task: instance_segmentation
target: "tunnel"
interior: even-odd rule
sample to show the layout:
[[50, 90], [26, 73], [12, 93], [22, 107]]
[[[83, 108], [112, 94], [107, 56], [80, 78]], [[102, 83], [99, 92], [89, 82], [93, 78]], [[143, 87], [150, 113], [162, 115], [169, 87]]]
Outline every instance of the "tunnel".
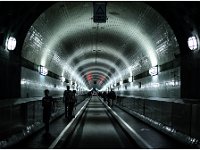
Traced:
[[[142, 96], [149, 97], [153, 96], [158, 97], [180, 97], [180, 69], [176, 68], [170, 75], [165, 74], [147, 79], [150, 74], [142, 75], [146, 71], [148, 71], [151, 67], [160, 66], [172, 61], [175, 59], [175, 55], [179, 55], [180, 53], [176, 38], [172, 30], [166, 21], [157, 12], [147, 5], [140, 3], [133, 3], [130, 8], [126, 8], [128, 3], [116, 3], [112, 5], [108, 3], [106, 7], [108, 15], [106, 23], [96, 23], [92, 21], [93, 13], [93, 8], [90, 3], [78, 3], [66, 4], [60, 3], [51, 7], [39, 16], [37, 20], [32, 25], [26, 36], [22, 49], [22, 57], [26, 60], [38, 65], [42, 65], [52, 72], [60, 76], [65, 78], [79, 86], [84, 90], [88, 90], [94, 87], [104, 91], [111, 87], [115, 89], [120, 95], [124, 95], [124, 86], [113, 87], [116, 83], [124, 82], [130, 78], [137, 78], [133, 83], [131, 80], [132, 85], [127, 86], [126, 92], [134, 92], [133, 94], [137, 96]], [[22, 75], [27, 75], [32, 78], [28, 73], [23, 73], [27, 70], [22, 69], [21, 78], [24, 82], [21, 92], [21, 97], [26, 97], [26, 95], [35, 96], [33, 92], [26, 89], [34, 89], [33, 81], [39, 92], [44, 88], [40, 89], [40, 84], [44, 85], [46, 83], [39, 78], [34, 80]], [[150, 92], [149, 87], [160, 84], [160, 91], [154, 90]], [[143, 89], [135, 89], [133, 85], [137, 85], [140, 81]], [[117, 13], [116, 10], [120, 10], [119, 6], [127, 9]], [[70, 5], [75, 5], [79, 11], [70, 10], [74, 7]], [[106, 68], [109, 70], [103, 70], [99, 71], [98, 67]], [[169, 86], [175, 82], [173, 89]], [[166, 83], [170, 83], [167, 88]], [[136, 77], [141, 74], [141, 77]], [[96, 80], [96, 85], [93, 84]], [[38, 87], [37, 82], [40, 82]], [[142, 80], [145, 76], [146, 78]]]
[[[0, 147], [3, 147], [9, 144], [22, 139], [35, 132], [42, 124], [42, 119], [40, 113], [41, 109], [41, 100], [44, 95], [44, 90], [48, 89], [54, 98], [61, 101], [66, 86], [70, 86], [71, 90], [76, 90], [79, 97], [85, 99], [89, 91], [95, 91], [98, 93], [109, 92], [112, 90], [116, 93], [119, 107], [129, 112], [133, 113], [135, 117], [152, 126], [161, 132], [185, 144], [198, 146], [200, 137], [199, 129], [199, 117], [200, 112], [199, 97], [200, 99], [199, 77], [200, 73], [199, 56], [199, 2], [130, 1], [121, 2], [119, 1], [107, 1], [103, 2], [95, 1], [66, 1], [30, 2], [26, 1], [20, 2], [5, 2], [0, 2], [0, 16], [1, 20], [0, 25], [0, 63], [1, 73], [0, 118], [1, 122]], [[63, 110], [59, 109], [58, 115]]]

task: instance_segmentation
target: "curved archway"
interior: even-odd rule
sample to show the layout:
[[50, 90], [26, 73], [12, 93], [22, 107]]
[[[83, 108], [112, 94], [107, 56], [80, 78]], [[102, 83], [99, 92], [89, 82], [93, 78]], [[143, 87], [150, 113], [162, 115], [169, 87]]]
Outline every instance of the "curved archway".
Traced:
[[[77, 3], [69, 2], [59, 2], [52, 6], [37, 19], [30, 30], [25, 41], [23, 53], [22, 52], [23, 57], [29, 59], [30, 61], [44, 65], [50, 70], [68, 78], [84, 83], [86, 79], [81, 79], [80, 74], [80, 70], [90, 64], [96, 57], [92, 51], [95, 50], [101, 50], [98, 54], [97, 60], [101, 63], [105, 62], [105, 67], [111, 68], [115, 68], [116, 71], [111, 72], [117, 74], [116, 80], [122, 80], [130, 76], [139, 74], [147, 70], [153, 66], [165, 63], [174, 59], [174, 53], [180, 53], [176, 43], [176, 39], [170, 27], [167, 23], [154, 9], [142, 2], [129, 2], [125, 3], [119, 2], [110, 2], [107, 6], [109, 20], [104, 24], [96, 24], [91, 20], [92, 14], [92, 7], [91, 2], [81, 2]], [[75, 11], [82, 7], [84, 7], [79, 11]], [[46, 21], [50, 22], [47, 27]], [[126, 8], [126, 11], [122, 10], [121, 8]], [[44, 31], [43, 28], [48, 29], [48, 31]], [[52, 16], [57, 15], [57, 18]], [[108, 75], [112, 78], [113, 75]]]

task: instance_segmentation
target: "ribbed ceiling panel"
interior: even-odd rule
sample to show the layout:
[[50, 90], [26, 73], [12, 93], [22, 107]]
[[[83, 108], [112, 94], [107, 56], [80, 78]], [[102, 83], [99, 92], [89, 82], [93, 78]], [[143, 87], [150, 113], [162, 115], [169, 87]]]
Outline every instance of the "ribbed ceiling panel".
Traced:
[[25, 40], [22, 52], [23, 57], [39, 65], [43, 65], [53, 72], [66, 77], [70, 79], [77, 80], [79, 79], [86, 83], [87, 78], [81, 78], [81, 71], [88, 67], [92, 67], [92, 69], [88, 69], [85, 73], [92, 71], [93, 73], [100, 71], [94, 68], [103, 67], [111, 71], [112, 75], [106, 71], [103, 72], [111, 77], [115, 76], [118, 81], [131, 75], [136, 75], [147, 70], [152, 66], [162, 64], [174, 59], [174, 54], [178, 54], [179, 50], [177, 42], [172, 30], [167, 23], [157, 12], [147, 5], [141, 2], [107, 2], [107, 15], [108, 19], [106, 23], [93, 23], [93, 2], [58, 2], [43, 13], [40, 16], [34, 23], [30, 29]]

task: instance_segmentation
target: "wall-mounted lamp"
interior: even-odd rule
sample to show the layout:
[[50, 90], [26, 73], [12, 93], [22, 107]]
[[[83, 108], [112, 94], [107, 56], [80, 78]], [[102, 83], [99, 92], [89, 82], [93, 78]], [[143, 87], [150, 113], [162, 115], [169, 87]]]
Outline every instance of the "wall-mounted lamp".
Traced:
[[133, 76], [130, 76], [128, 79], [128, 80], [130, 83], [133, 82]]
[[65, 82], [65, 78], [62, 76], [61, 75], [60, 80], [63, 82]]
[[155, 66], [149, 69], [149, 74], [152, 76], [154, 76], [158, 74], [158, 66], [159, 65]]
[[187, 42], [188, 44], [188, 48], [189, 46], [190, 50], [198, 50], [198, 40], [196, 36], [192, 36], [190, 37], [189, 37]]
[[41, 65], [40, 65], [38, 70], [40, 71], [38, 72], [42, 75], [46, 76], [48, 73], [48, 69]]
[[28, 82], [24, 79], [21, 79], [21, 85], [23, 85], [27, 83]]
[[6, 48], [6, 49], [10, 50], [14, 50], [16, 47], [16, 38], [14, 37], [8, 37], [5, 44]]
[[121, 79], [120, 84], [121, 85], [123, 85], [123, 81]]

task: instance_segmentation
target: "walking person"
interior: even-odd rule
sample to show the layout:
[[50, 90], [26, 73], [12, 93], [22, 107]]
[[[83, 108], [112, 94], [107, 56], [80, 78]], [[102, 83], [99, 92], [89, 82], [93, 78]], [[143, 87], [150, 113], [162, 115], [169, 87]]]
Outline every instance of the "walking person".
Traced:
[[92, 92], [90, 92], [92, 91], [88, 92], [88, 96], [90, 100], [92, 97]]
[[65, 104], [65, 118], [68, 118], [66, 119], [71, 120], [73, 117], [73, 112], [76, 101], [76, 95], [75, 97], [76, 91], [77, 90], [73, 90], [73, 92], [71, 91], [69, 86], [67, 86], [67, 90], [64, 91], [63, 99]]
[[102, 97], [105, 103], [106, 101], [107, 103], [107, 93], [104, 91], [102, 95]]
[[68, 118], [69, 116], [69, 102], [71, 98], [72, 94], [71, 89], [70, 91], [70, 86], [67, 86], [67, 90], [65, 90], [63, 96], [63, 100], [65, 107], [65, 118]]
[[52, 108], [53, 104], [53, 99], [50, 95], [49, 97], [49, 90], [47, 89], [43, 91], [45, 92], [44, 93], [45, 95], [42, 100], [43, 112], [43, 121], [45, 125], [45, 129], [46, 133], [44, 134], [49, 134], [49, 123], [51, 115]]
[[70, 106], [71, 104], [70, 108], [71, 110], [70, 109], [71, 117], [74, 118], [75, 117], [74, 113], [74, 109], [76, 109], [75, 104], [77, 103], [76, 94], [76, 90], [73, 90], [72, 95], [73, 93], [72, 98], [70, 104], [71, 102]]
[[116, 99], [116, 95], [114, 91], [113, 90], [112, 88], [110, 92], [109, 92], [110, 106], [112, 107], [114, 102]]

